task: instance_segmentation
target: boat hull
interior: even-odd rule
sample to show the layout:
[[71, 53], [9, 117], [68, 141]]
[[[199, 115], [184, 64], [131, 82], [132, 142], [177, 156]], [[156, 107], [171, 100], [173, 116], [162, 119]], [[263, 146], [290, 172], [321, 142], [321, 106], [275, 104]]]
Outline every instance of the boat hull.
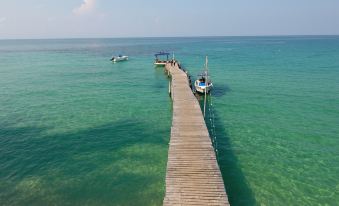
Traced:
[[128, 56], [124, 56], [120, 57], [116, 57], [112, 58], [112, 62], [113, 62], [127, 61], [128, 60]]
[[212, 83], [209, 83], [208, 86], [202, 86], [198, 84], [201, 83], [197, 80], [194, 85], [195, 87], [196, 92], [203, 94], [204, 94], [206, 89], [206, 93], [209, 93], [211, 90], [213, 86]]
[[167, 62], [154, 62], [154, 65], [159, 66], [165, 66]]

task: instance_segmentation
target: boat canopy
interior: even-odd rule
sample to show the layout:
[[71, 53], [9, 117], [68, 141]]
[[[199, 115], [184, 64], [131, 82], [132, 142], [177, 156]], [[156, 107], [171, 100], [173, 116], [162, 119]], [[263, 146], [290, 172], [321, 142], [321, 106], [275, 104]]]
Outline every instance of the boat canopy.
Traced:
[[170, 54], [171, 53], [165, 52], [159, 52], [155, 54], [155, 56], [158, 60], [158, 56], [167, 56], [167, 60], [168, 58]]

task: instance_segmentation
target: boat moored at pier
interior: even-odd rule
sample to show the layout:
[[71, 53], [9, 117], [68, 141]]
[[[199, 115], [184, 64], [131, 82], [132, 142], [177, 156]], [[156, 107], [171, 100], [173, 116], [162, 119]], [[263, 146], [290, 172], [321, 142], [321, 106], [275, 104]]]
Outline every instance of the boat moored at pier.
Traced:
[[[169, 57], [170, 53], [164, 52], [159, 52], [154, 55], [155, 56], [155, 60], [154, 65], [159, 66], [165, 66], [167, 62], [168, 64], [169, 60]], [[166, 60], [163, 60], [158, 57], [162, 57], [160, 56], [166, 56]]]
[[209, 93], [213, 86], [213, 85], [210, 79], [207, 74], [207, 72], [205, 72], [203, 73], [199, 75], [198, 74], [198, 79], [196, 80], [194, 85], [195, 87], [196, 92], [203, 94], [204, 94], [206, 89], [206, 93]]
[[210, 92], [213, 86], [211, 79], [208, 74], [208, 59], [206, 55], [205, 69], [199, 76], [198, 74], [198, 79], [196, 80], [194, 84], [196, 92], [203, 94], [206, 94]]

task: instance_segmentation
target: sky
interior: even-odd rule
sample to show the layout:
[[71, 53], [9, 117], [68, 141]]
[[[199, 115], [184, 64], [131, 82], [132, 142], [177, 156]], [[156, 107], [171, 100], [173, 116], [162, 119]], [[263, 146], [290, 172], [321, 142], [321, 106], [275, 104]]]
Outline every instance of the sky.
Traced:
[[167, 1], [151, 0], [20, 0], [0, 0], [0, 39], [63, 38], [130, 37], [165, 37], [188, 36], [247, 36], [270, 35], [339, 35], [339, 0], [204, 0], [173, 0]]

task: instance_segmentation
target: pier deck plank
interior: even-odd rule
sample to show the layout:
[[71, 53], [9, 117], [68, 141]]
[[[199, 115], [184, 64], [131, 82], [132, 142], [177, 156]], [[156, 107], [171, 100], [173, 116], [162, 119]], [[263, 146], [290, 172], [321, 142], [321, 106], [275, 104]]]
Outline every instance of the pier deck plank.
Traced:
[[206, 125], [200, 107], [199, 103], [190, 89], [186, 73], [179, 69], [178, 66], [172, 66], [168, 63], [165, 68], [171, 77], [171, 93], [173, 104], [173, 114], [170, 143], [168, 157], [166, 179], [166, 192], [163, 204], [164, 206], [175, 205], [229, 205], [223, 181]]

